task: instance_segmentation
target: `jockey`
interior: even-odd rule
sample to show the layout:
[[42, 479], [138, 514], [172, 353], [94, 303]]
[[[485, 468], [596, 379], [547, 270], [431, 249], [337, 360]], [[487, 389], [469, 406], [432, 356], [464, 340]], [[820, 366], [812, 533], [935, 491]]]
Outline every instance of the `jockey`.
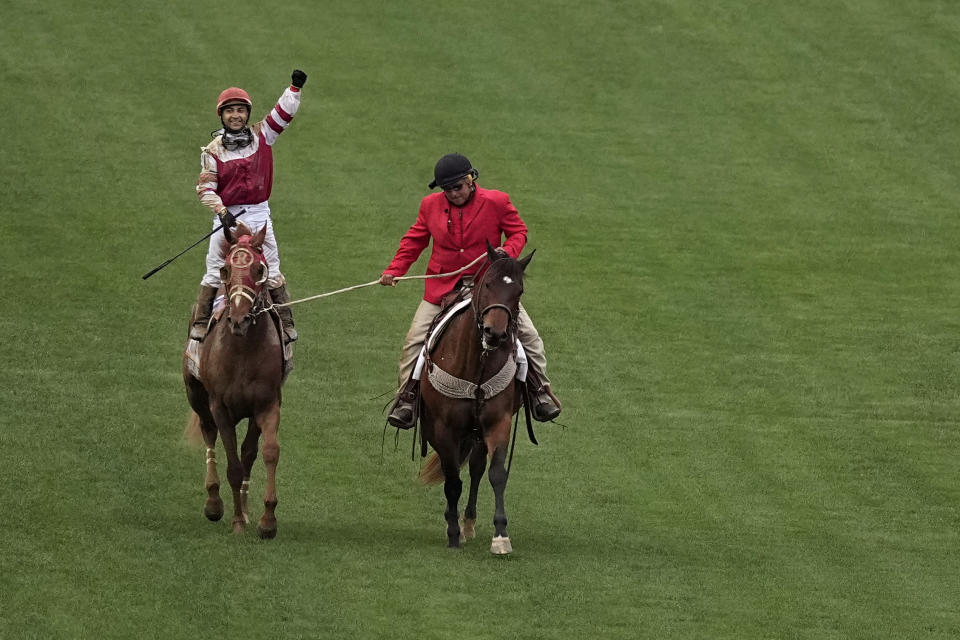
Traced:
[[[283, 304], [291, 301], [280, 268], [278, 249], [273, 230], [268, 201], [273, 184], [273, 162], [272, 147], [299, 109], [302, 89], [308, 77], [303, 71], [294, 70], [290, 84], [264, 119], [248, 127], [252, 104], [249, 95], [243, 89], [232, 87], [221, 92], [216, 106], [223, 128], [215, 132], [213, 140], [201, 150], [201, 170], [196, 189], [200, 201], [217, 215], [212, 224], [233, 227], [237, 216], [244, 209], [243, 222], [254, 232], [266, 226], [266, 236], [262, 247], [269, 267], [267, 284], [273, 304]], [[224, 264], [226, 250], [221, 234], [214, 234], [210, 239], [206, 263], [206, 272], [201, 281], [198, 297], [191, 316], [189, 337], [200, 342], [205, 337], [215, 295], [221, 283], [220, 269]], [[278, 311], [287, 344], [297, 339], [290, 307], [279, 307]]]
[[[432, 240], [432, 249], [427, 268], [428, 275], [450, 272], [465, 266], [476, 257], [486, 253], [488, 241], [502, 255], [517, 258], [526, 243], [527, 228], [506, 193], [480, 187], [477, 182], [479, 173], [464, 155], [448, 153], [436, 163], [431, 189], [439, 186], [443, 193], [432, 193], [422, 199], [416, 221], [402, 238], [395, 256], [380, 278], [380, 285], [396, 286], [395, 278], [404, 275]], [[483, 268], [478, 265], [458, 275], [425, 280], [425, 293], [415, 314], [403, 345], [399, 367], [400, 390], [387, 422], [398, 428], [408, 429], [413, 426], [420, 379], [414, 379], [414, 370], [430, 325], [440, 310], [440, 299], [455, 288], [461, 276], [474, 275]], [[518, 337], [528, 360], [526, 386], [533, 417], [540, 422], [557, 418], [561, 410], [559, 401], [551, 390], [545, 373], [546, 363], [543, 342], [522, 305], [518, 317]]]

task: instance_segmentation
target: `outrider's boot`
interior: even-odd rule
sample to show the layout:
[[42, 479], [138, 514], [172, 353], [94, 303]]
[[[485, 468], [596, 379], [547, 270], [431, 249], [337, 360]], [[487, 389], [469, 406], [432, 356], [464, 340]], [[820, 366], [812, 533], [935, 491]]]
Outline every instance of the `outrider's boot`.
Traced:
[[561, 403], [553, 393], [548, 382], [544, 382], [546, 376], [536, 368], [533, 363], [528, 361], [528, 369], [525, 382], [527, 399], [534, 419], [540, 422], [550, 421], [558, 417], [561, 412]]
[[197, 300], [192, 310], [188, 337], [201, 343], [206, 335], [212, 311], [212, 307], [218, 288], [201, 285], [199, 289]]
[[[291, 308], [287, 306], [275, 308], [280, 318], [284, 333], [285, 339], [285, 343], [292, 343], [298, 339], [298, 334], [295, 328]], [[291, 299], [284, 284], [279, 287], [270, 290], [271, 300], [276, 305], [289, 303]]]
[[419, 380], [416, 380], [411, 377], [407, 381], [397, 395], [397, 399], [387, 419], [389, 424], [400, 429], [409, 429], [413, 427], [416, 421], [417, 415], [416, 411], [419, 395]]

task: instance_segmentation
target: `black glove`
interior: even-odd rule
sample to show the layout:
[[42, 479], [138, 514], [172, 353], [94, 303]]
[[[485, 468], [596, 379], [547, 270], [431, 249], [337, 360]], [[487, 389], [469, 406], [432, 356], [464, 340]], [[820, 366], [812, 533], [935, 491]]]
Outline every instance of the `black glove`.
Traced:
[[303, 87], [307, 79], [307, 74], [298, 69], [293, 71], [291, 76], [292, 80], [291, 85], [299, 89]]
[[221, 224], [225, 228], [229, 229], [235, 226], [236, 222], [235, 216], [228, 210], [224, 210], [219, 216]]

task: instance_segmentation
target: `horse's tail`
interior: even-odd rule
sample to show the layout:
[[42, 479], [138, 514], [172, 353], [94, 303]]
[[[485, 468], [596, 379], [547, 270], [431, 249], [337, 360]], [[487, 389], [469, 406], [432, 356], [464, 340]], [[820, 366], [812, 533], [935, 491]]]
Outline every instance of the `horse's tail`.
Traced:
[[437, 484], [444, 480], [444, 476], [442, 470], [439, 455], [434, 451], [421, 470], [419, 476], [422, 483], [428, 485]]
[[187, 444], [193, 447], [201, 447], [204, 443], [200, 426], [200, 419], [197, 413], [193, 411], [190, 411], [188, 418], [186, 427], [183, 436]]
[[[422, 483], [427, 485], [438, 484], [445, 480], [439, 455], [434, 451], [421, 470], [419, 476]], [[460, 468], [468, 461], [475, 442], [471, 439], [467, 439], [461, 444], [460, 455]]]

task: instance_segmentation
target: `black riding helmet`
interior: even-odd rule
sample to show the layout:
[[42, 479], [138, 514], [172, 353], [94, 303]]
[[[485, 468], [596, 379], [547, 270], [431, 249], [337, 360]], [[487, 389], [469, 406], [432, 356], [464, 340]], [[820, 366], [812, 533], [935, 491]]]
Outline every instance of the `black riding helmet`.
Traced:
[[475, 180], [478, 177], [479, 173], [472, 165], [468, 158], [458, 153], [446, 154], [436, 163], [434, 171], [434, 180], [427, 186], [431, 189], [437, 187], [444, 188], [455, 184], [464, 177], [471, 174]]

